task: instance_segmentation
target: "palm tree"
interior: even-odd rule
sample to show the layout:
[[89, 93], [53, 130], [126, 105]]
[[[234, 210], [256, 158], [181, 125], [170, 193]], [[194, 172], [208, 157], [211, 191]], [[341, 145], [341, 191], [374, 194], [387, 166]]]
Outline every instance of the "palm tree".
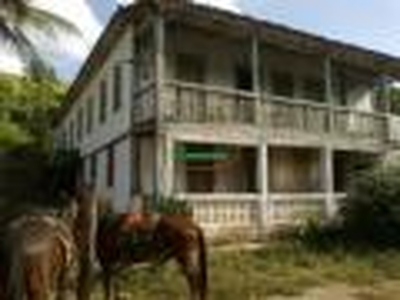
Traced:
[[60, 32], [76, 35], [80, 34], [77, 28], [73, 24], [62, 18], [53, 14], [31, 5], [30, 0], [0, 0], [0, 42], [3, 42], [2, 45], [7, 45], [14, 52], [18, 55], [24, 64], [28, 73], [35, 76], [39, 76], [48, 71], [49, 67], [47, 63], [43, 58], [39, 52], [33, 41], [34, 34], [42, 34], [47, 37], [56, 38]]

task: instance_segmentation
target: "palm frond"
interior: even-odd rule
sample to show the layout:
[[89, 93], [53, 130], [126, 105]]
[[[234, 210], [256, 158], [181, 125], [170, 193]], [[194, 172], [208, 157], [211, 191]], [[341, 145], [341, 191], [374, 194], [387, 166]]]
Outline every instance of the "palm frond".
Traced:
[[15, 42], [14, 32], [13, 31], [9, 23], [4, 17], [0, 15], [0, 40], [4, 42], [6, 44], [14, 44]]
[[27, 72], [35, 77], [42, 77], [47, 75], [50, 69], [49, 66], [40, 54], [33, 41], [36, 33], [43, 34], [44, 37], [51, 39], [57, 38], [61, 33], [78, 36], [81, 36], [81, 33], [75, 25], [60, 16], [51, 13], [39, 8], [30, 5], [30, 0], [0, 0], [0, 41], [2, 46], [7, 45], [19, 56], [26, 67]]
[[22, 26], [27, 27], [47, 33], [54, 37], [58, 35], [58, 33], [64, 33], [77, 36], [81, 36], [81, 32], [74, 24], [63, 18], [55, 14], [51, 13], [39, 8], [33, 7], [29, 7], [28, 11], [24, 18], [21, 19], [19, 23]]
[[51, 68], [49, 64], [46, 61], [40, 54], [37, 48], [34, 44], [29, 38], [20, 28], [16, 27], [14, 31], [18, 40], [17, 46], [19, 46], [18, 50], [22, 59], [23, 59], [25, 65], [28, 73], [37, 78], [42, 78], [46, 76]]
[[0, 0], [0, 15], [6, 13], [10, 16], [12, 15], [13, 17], [17, 19], [19, 18], [23, 18], [27, 13], [29, 9], [29, 0]]

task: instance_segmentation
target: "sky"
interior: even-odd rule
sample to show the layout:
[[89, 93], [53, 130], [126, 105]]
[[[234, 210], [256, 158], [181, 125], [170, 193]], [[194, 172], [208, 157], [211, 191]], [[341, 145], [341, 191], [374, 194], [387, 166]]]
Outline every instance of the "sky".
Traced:
[[[337, 0], [333, 1], [321, 0], [194, 0], [198, 2], [215, 6], [290, 26], [294, 28], [340, 40], [400, 57], [400, 0]], [[33, 4], [60, 15], [76, 24], [82, 33], [82, 38], [63, 36], [56, 42], [51, 43], [41, 41], [39, 44], [47, 59], [55, 65], [57, 72], [62, 79], [69, 81], [73, 79], [108, 20], [117, 7], [117, 3], [124, 6], [131, 0], [32, 0]], [[2, 49], [0, 53], [0, 71], [17, 72], [20, 68], [20, 64], [17, 59]]]

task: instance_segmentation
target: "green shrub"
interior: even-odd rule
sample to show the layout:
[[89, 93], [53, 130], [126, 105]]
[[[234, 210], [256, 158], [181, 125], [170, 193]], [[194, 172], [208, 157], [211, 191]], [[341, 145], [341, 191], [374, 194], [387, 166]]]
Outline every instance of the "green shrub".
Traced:
[[348, 235], [350, 239], [376, 245], [400, 245], [400, 167], [393, 165], [378, 165], [370, 169], [359, 172], [352, 177], [347, 191], [348, 196], [342, 204], [340, 211], [343, 223], [343, 228]]
[[336, 220], [328, 222], [317, 221], [311, 219], [303, 226], [298, 229], [294, 236], [294, 239], [299, 241], [308, 248], [318, 251], [322, 251], [329, 250], [339, 247], [339, 248], [348, 246], [348, 244], [345, 237], [343, 228], [341, 223]]
[[74, 187], [77, 165], [75, 162], [79, 158], [75, 152], [57, 152], [52, 154], [34, 144], [28, 144], [11, 148], [0, 152], [0, 219], [19, 214], [33, 209], [44, 208], [60, 208], [67, 204], [69, 198], [62, 197], [60, 192]]
[[153, 201], [153, 203], [151, 206], [150, 210], [158, 213], [167, 214], [182, 214], [192, 216], [192, 210], [188, 202], [184, 201], [177, 200], [173, 198], [162, 198], [158, 200], [160, 201]]

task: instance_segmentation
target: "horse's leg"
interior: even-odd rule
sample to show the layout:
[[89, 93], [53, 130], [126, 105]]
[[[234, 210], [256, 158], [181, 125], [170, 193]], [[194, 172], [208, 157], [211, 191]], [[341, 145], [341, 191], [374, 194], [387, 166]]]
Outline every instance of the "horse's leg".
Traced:
[[185, 256], [182, 255], [176, 259], [186, 280], [189, 286], [190, 300], [201, 300], [198, 296], [197, 285], [198, 287], [197, 281], [196, 270], [190, 262], [190, 258], [185, 255]]
[[63, 270], [60, 270], [60, 274], [57, 281], [57, 296], [56, 300], [64, 300], [68, 299], [70, 284], [70, 271], [65, 265]]
[[189, 285], [190, 293], [191, 300], [205, 300], [207, 296], [207, 276], [206, 255], [206, 251], [204, 239], [202, 234], [200, 231], [196, 231], [196, 240], [191, 242], [194, 242], [183, 249], [181, 249], [181, 253], [179, 253], [177, 257], [177, 261], [180, 266], [183, 273], [184, 274]]
[[[33, 300], [44, 300], [51, 299], [51, 293], [52, 295], [51, 287], [46, 277], [43, 267], [39, 258], [37, 264], [33, 263], [33, 258], [29, 258], [29, 268], [26, 269], [24, 279], [25, 289], [26, 295], [26, 299]], [[20, 299], [25, 299], [24, 297]]]
[[102, 280], [104, 292], [104, 299], [107, 300], [113, 300], [115, 299], [113, 281], [113, 273], [112, 268], [108, 267], [102, 267], [102, 272], [101, 277], [102, 275]]
[[198, 263], [199, 277], [199, 291], [200, 295], [199, 296], [201, 300], [205, 300], [207, 298], [208, 286], [207, 260], [207, 250], [206, 245], [205, 238], [201, 229], [199, 228], [198, 227], [197, 234], [198, 255], [198, 259], [199, 265]]
[[201, 297], [200, 286], [200, 274], [196, 260], [195, 262], [195, 257], [196, 253], [191, 250], [191, 251], [182, 255], [178, 257], [177, 261], [180, 266], [182, 272], [185, 277], [189, 287], [190, 297], [191, 300], [205, 300]]

